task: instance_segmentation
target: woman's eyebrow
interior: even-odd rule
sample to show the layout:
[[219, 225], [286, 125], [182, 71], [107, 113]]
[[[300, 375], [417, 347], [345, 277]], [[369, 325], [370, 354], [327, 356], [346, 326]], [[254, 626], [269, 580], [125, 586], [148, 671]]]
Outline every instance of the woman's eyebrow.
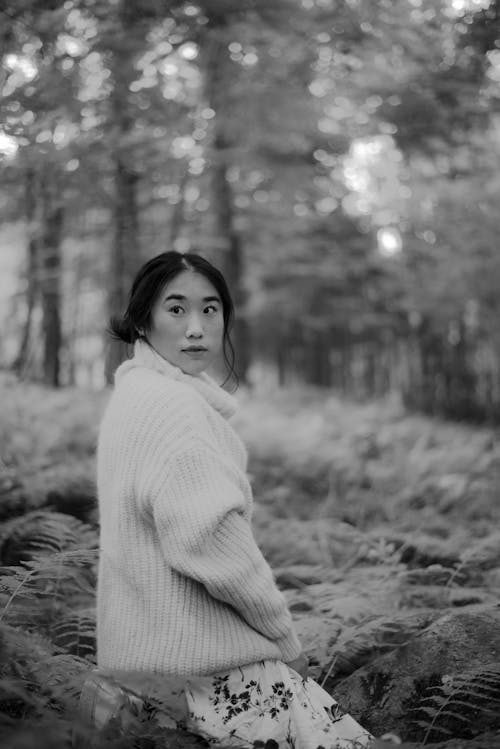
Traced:
[[[187, 299], [184, 295], [172, 293], [167, 296], [164, 301], [173, 300], [181, 301], [185, 301]], [[220, 303], [220, 298], [217, 296], [207, 296], [202, 299], [203, 302], [211, 302], [215, 301]]]

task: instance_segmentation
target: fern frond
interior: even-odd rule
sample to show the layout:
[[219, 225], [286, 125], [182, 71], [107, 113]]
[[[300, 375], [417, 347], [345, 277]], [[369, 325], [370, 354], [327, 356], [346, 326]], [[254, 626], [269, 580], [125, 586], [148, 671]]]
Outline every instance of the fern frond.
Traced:
[[39, 600], [45, 596], [55, 601], [66, 601], [76, 599], [93, 600], [95, 593], [96, 566], [98, 553], [96, 549], [71, 549], [21, 563], [20, 565], [0, 568], [0, 621], [4, 619], [15, 601], [19, 599]]
[[67, 653], [55, 653], [40, 660], [32, 666], [32, 673], [38, 689], [42, 693], [50, 700], [51, 704], [64, 711], [76, 713], [83, 685], [92, 667], [87, 659], [71, 655]]
[[3, 611], [9, 607], [13, 599], [17, 596], [32, 598], [36, 596], [36, 591], [29, 587], [29, 582], [33, 575], [33, 571], [23, 566], [0, 567], [0, 602], [2, 606], [2, 611], [0, 614], [1, 621]]
[[97, 544], [97, 535], [95, 529], [71, 516], [60, 513], [44, 510], [34, 510], [20, 517], [16, 517], [0, 525], [0, 562], [5, 565], [16, 565], [23, 561], [29, 560], [42, 552], [51, 554], [72, 548], [95, 548]]
[[50, 639], [37, 632], [26, 632], [18, 628], [13, 627], [1, 621], [0, 626], [0, 653], [2, 657], [0, 663], [2, 667], [2, 673], [5, 673], [4, 663], [10, 669], [13, 667], [22, 665], [21, 672], [26, 668], [30, 669], [30, 665], [36, 663], [48, 655], [53, 653], [54, 647]]
[[412, 722], [423, 729], [425, 733], [422, 740], [422, 745], [439, 735], [453, 735], [459, 738], [467, 738], [487, 728], [488, 717], [495, 720], [500, 712], [500, 664], [495, 663], [483, 668], [474, 669], [463, 673], [444, 677], [443, 683], [429, 688], [432, 693], [425, 697], [414, 710], [429, 716], [429, 721], [419, 719]]
[[[141, 672], [113, 670], [95, 670], [88, 675], [82, 691], [82, 710], [88, 714], [92, 714], [97, 704], [106, 710], [113, 710], [124, 696], [136, 701], [145, 701], [163, 714], [176, 721], [181, 721], [186, 718], [187, 706], [185, 695], [185, 689], [188, 684], [187, 678], [149, 672]], [[210, 677], [196, 677], [199, 683], [211, 684]]]
[[0, 635], [2, 646], [2, 671], [0, 681], [0, 714], [24, 720], [26, 716], [38, 715], [41, 719], [53, 712], [57, 720], [63, 713], [76, 715], [82, 685], [91, 668], [88, 660], [65, 653], [55, 653], [52, 643], [36, 634], [28, 634], [4, 624], [0, 626]]
[[12, 677], [5, 677], [0, 679], [0, 713], [2, 716], [2, 723], [5, 719], [18, 721], [19, 717], [29, 712], [39, 712], [43, 711], [46, 705], [46, 700], [42, 699], [33, 689], [33, 685], [26, 680]]
[[[429, 723], [425, 721], [419, 721], [413, 721], [413, 725], [418, 726], [428, 732], [429, 727]], [[445, 736], [447, 735], [449, 736], [453, 733], [448, 729], [444, 727], [440, 729], [440, 733]], [[427, 733], [426, 737], [421, 744], [423, 747], [427, 742]]]
[[71, 612], [65, 615], [53, 628], [53, 641], [56, 646], [63, 649], [68, 653], [81, 657], [85, 657], [94, 660], [96, 650], [95, 639], [96, 618], [94, 609], [86, 609], [84, 610]]
[[329, 678], [343, 678], [380, 655], [389, 652], [405, 645], [415, 633], [429, 624], [432, 618], [430, 614], [420, 617], [387, 617], [383, 616], [371, 617], [356, 625], [347, 627], [343, 630], [335, 643], [330, 664], [321, 682], [322, 687]]
[[[98, 558], [98, 549], [70, 549], [46, 556], [37, 556], [33, 559], [22, 564], [28, 569], [35, 571], [37, 580], [42, 581], [56, 581], [62, 579], [66, 581], [73, 581], [80, 592], [92, 593], [95, 588], [96, 575], [95, 571]], [[71, 591], [62, 591], [65, 595], [76, 592], [73, 588]]]

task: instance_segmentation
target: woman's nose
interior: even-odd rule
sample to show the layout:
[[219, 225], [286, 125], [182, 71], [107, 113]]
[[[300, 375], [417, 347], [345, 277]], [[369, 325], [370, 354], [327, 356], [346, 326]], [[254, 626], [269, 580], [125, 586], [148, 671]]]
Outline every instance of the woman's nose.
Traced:
[[201, 321], [199, 315], [193, 313], [189, 316], [188, 323], [186, 330], [186, 337], [190, 338], [195, 337], [200, 338], [203, 334], [203, 329]]

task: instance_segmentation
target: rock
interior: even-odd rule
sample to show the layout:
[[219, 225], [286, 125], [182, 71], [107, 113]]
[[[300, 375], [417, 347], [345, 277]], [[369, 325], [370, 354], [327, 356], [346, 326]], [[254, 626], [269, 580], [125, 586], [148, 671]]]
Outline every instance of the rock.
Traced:
[[[468, 739], [489, 730], [500, 730], [500, 605], [476, 606], [473, 610], [448, 613], [441, 617], [399, 649], [376, 659], [335, 686], [334, 696], [352, 716], [376, 735], [392, 731], [408, 741], [437, 741], [448, 737]], [[489, 685], [487, 706], [485, 710], [485, 684]], [[434, 720], [433, 731], [427, 730]]]
[[309, 658], [309, 669], [310, 675], [313, 679], [317, 680], [331, 656], [332, 649], [337, 640], [341, 630], [341, 626], [333, 622], [329, 618], [310, 615], [294, 616], [294, 625], [307, 657]]

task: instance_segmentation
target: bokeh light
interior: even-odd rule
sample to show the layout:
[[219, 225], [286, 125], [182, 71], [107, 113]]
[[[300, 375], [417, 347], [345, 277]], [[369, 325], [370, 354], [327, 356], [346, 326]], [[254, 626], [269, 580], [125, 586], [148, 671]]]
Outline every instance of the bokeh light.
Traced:
[[392, 257], [400, 253], [402, 249], [402, 238], [399, 230], [395, 227], [381, 227], [377, 233], [377, 238], [378, 250], [381, 255], [385, 257]]

